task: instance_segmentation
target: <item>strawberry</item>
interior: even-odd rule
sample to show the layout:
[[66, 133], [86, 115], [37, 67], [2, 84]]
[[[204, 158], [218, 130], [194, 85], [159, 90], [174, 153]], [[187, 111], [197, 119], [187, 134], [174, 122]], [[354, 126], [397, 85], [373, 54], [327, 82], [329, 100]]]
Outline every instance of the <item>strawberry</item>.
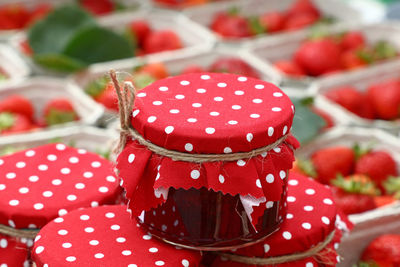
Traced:
[[0, 134], [9, 134], [22, 132], [27, 131], [33, 128], [33, 126], [29, 118], [28, 118], [21, 114], [6, 112], [0, 112]]
[[206, 72], [206, 70], [202, 67], [198, 65], [190, 65], [186, 66], [182, 71], [181, 74], [196, 73]]
[[376, 205], [374, 199], [375, 195], [379, 195], [379, 191], [371, 181], [369, 177], [362, 175], [354, 175], [344, 178], [340, 176], [330, 182], [335, 186], [332, 187], [332, 191], [336, 205], [342, 212], [348, 215], [353, 214], [359, 213], [370, 210], [375, 209]]
[[366, 59], [362, 57], [358, 51], [354, 50], [347, 50], [342, 53], [340, 58], [341, 62], [342, 65], [344, 69], [351, 70], [360, 68], [364, 67], [370, 63], [369, 61], [365, 60]]
[[64, 98], [57, 98], [48, 102], [45, 106], [43, 112], [43, 117], [45, 122], [48, 126], [74, 121], [78, 119], [78, 116], [69, 100]]
[[12, 29], [22, 29], [24, 28], [29, 17], [29, 13], [27, 9], [21, 4], [9, 4], [0, 8], [0, 16], [1, 20], [0, 21], [0, 25], [1, 29], [7, 30]]
[[342, 49], [347, 50], [352, 50], [359, 49], [365, 46], [366, 44], [366, 42], [363, 33], [358, 31], [349, 31], [342, 36], [342, 38], [340, 42]]
[[211, 29], [224, 37], [233, 38], [239, 38], [248, 37], [252, 35], [252, 31], [248, 20], [245, 18], [237, 14], [237, 12], [231, 12], [231, 14], [225, 12], [221, 13], [218, 13], [211, 24]]
[[80, 0], [80, 4], [87, 10], [93, 14], [96, 15], [103, 15], [108, 14], [114, 11], [115, 7], [115, 6], [112, 0]]
[[319, 11], [312, 2], [311, 0], [296, 0], [289, 9], [288, 12], [289, 16], [291, 16], [297, 14], [306, 13], [311, 14], [315, 16], [320, 17], [320, 13]]
[[301, 29], [313, 24], [317, 22], [319, 18], [319, 16], [317, 16], [311, 13], [300, 13], [288, 17], [284, 27], [286, 31], [287, 30], [291, 31]]
[[141, 45], [143, 45], [144, 42], [147, 37], [148, 37], [152, 30], [148, 22], [144, 20], [136, 20], [132, 22], [131, 22], [129, 26], [128, 26], [131, 32], [132, 33], [133, 33], [135, 37], [137, 42]]
[[298, 65], [293, 61], [287, 60], [279, 60], [281, 61], [276, 61], [274, 64], [274, 66], [283, 72], [291, 76], [298, 77], [302, 77], [306, 75], [305, 71]]
[[330, 147], [321, 149], [313, 153], [311, 160], [317, 174], [316, 179], [321, 182], [325, 184], [329, 184], [331, 180], [336, 178], [338, 174], [345, 176], [350, 175], [353, 169], [355, 158], [355, 154], [353, 150], [347, 147], [338, 146], [334, 147]]
[[397, 200], [394, 196], [388, 195], [385, 195], [381, 196], [376, 196], [374, 197], [374, 201], [377, 207], [380, 207], [391, 204]]
[[162, 63], [149, 63], [151, 64], [147, 64], [140, 68], [141, 69], [137, 72], [144, 73], [146, 73], [150, 75], [154, 78], [158, 80], [159, 79], [163, 79], [169, 76], [168, 72], [165, 65]]
[[388, 120], [390, 120], [398, 118], [400, 114], [400, 80], [391, 80], [383, 82], [370, 86], [367, 90], [367, 95], [368, 99], [372, 106], [378, 118]]
[[313, 40], [305, 41], [298, 49], [295, 53], [294, 58], [295, 62], [305, 70], [308, 74], [313, 76], [317, 76], [334, 71], [341, 69], [341, 65], [339, 60], [341, 52], [337, 44], [329, 39], [322, 39], [318, 40]]
[[1, 101], [0, 102], [0, 112], [7, 112], [20, 114], [26, 117], [28, 120], [33, 121], [34, 109], [31, 102], [27, 99], [24, 97], [20, 95], [10, 95], [5, 99]]
[[33, 51], [28, 41], [29, 40], [22, 40], [19, 44], [19, 46], [21, 50], [21, 52], [28, 56], [29, 56], [33, 55]]
[[263, 28], [269, 33], [277, 32], [283, 30], [285, 23], [286, 19], [286, 15], [284, 13], [278, 12], [271, 12], [263, 14], [259, 17], [259, 21]]
[[248, 77], [259, 78], [258, 74], [251, 66], [241, 59], [232, 57], [222, 57], [224, 58], [220, 58], [213, 63], [209, 68], [210, 73], [211, 72], [222, 73], [229, 73], [243, 75]]
[[107, 85], [106, 89], [102, 91], [102, 92], [96, 99], [96, 101], [100, 103], [106, 107], [108, 109], [115, 110], [113, 111], [117, 111], [119, 110], [118, 103], [118, 98], [113, 85], [110, 81]]
[[326, 97], [342, 106], [351, 112], [361, 117], [370, 119], [374, 119], [374, 114], [371, 106], [365, 94], [359, 91], [355, 88], [350, 86], [345, 86], [337, 88], [328, 91], [325, 95]]
[[355, 168], [355, 173], [368, 175], [374, 182], [382, 188], [383, 186], [383, 182], [391, 176], [397, 176], [398, 174], [396, 163], [390, 154], [384, 151], [372, 151], [361, 156], [356, 163]]
[[394, 234], [386, 234], [378, 237], [373, 240], [362, 253], [361, 260], [366, 263], [371, 264], [368, 266], [373, 266], [386, 267], [391, 267], [400, 266], [400, 235]]
[[335, 124], [333, 120], [332, 116], [327, 113], [326, 112], [314, 107], [312, 107], [312, 111], [316, 114], [323, 118], [326, 124], [323, 128], [323, 130], [333, 127]]
[[159, 30], [161, 31], [157, 31], [151, 32], [145, 40], [143, 46], [145, 53], [153, 53], [177, 49], [182, 48], [182, 43], [178, 35], [173, 32], [174, 31], [168, 30]]

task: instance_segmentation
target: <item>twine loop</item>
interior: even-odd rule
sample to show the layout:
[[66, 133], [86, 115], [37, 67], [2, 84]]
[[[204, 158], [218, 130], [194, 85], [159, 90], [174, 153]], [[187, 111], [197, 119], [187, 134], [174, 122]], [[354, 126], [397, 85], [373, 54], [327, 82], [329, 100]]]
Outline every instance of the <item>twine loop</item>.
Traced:
[[[151, 151], [161, 156], [164, 156], [176, 161], [182, 161], [194, 163], [216, 162], [221, 161], [234, 161], [248, 159], [269, 151], [275, 148], [285, 141], [290, 134], [288, 132], [273, 143], [263, 147], [258, 148], [248, 152], [243, 152], [220, 154], [194, 154], [171, 150], [159, 146], [147, 140], [130, 125], [130, 115], [134, 106], [135, 96], [135, 89], [132, 82], [125, 82], [122, 91], [119, 84], [115, 70], [110, 70], [109, 74], [114, 85], [118, 99], [121, 129], [120, 136], [120, 140], [114, 152], [115, 154], [119, 154], [124, 148], [129, 137], [131, 137], [139, 143]], [[286, 143], [288, 145], [293, 149], [290, 144]]]
[[264, 258], [250, 257], [238, 255], [227, 253], [217, 252], [216, 254], [231, 261], [252, 265], [261, 265], [259, 266], [268, 265], [273, 265], [292, 262], [304, 259], [309, 257], [313, 257], [318, 256], [323, 254], [323, 250], [327, 247], [327, 245], [331, 243], [333, 239], [335, 234], [335, 230], [333, 230], [326, 238], [325, 240], [319, 243], [308, 250], [307, 251], [291, 254], [273, 257]]
[[0, 224], [0, 234], [6, 235], [11, 237], [22, 238], [34, 239], [38, 233], [39, 231], [39, 229], [16, 229], [12, 227], [7, 226], [2, 224]]

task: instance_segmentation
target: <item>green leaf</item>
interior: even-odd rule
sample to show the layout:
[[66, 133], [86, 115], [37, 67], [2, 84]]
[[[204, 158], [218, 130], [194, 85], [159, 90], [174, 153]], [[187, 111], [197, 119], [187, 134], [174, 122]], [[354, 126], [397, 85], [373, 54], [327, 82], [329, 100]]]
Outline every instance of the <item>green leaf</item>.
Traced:
[[39, 55], [34, 55], [33, 58], [35, 62], [44, 67], [54, 70], [62, 72], [72, 72], [80, 70], [87, 67], [87, 66], [88, 65], [83, 62], [69, 57], [61, 54], [43, 54]]
[[97, 26], [90, 26], [88, 27], [79, 29], [79, 30], [68, 43], [63, 51], [63, 54], [72, 58], [79, 59], [87, 64], [91, 64], [100, 62], [116, 60], [134, 56], [134, 49], [131, 43], [125, 38], [110, 30]]
[[321, 130], [326, 124], [325, 120], [315, 113], [311, 111], [310, 106], [302, 104], [303, 99], [295, 98], [291, 100], [295, 106], [296, 111], [292, 126], [292, 131], [294, 135], [300, 143], [304, 143], [309, 141], [318, 135]]
[[77, 30], [88, 27], [90, 25], [96, 25], [96, 22], [90, 14], [76, 5], [72, 5], [70, 6], [65, 6], [57, 9], [52, 12], [45, 18], [36, 23], [28, 32], [28, 41], [33, 50], [35, 55], [44, 54], [56, 54], [61, 52], [65, 49], [66, 45], [75, 35]]

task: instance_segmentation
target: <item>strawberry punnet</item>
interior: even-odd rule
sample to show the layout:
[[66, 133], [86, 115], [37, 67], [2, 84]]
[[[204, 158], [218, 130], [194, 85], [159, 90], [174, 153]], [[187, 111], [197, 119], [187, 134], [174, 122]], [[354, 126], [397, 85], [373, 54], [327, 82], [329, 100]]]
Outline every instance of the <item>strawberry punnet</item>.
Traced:
[[383, 182], [391, 176], [397, 176], [398, 174], [396, 163], [390, 154], [386, 152], [382, 151], [374, 151], [367, 153], [360, 157], [355, 166], [355, 173], [368, 175], [374, 182], [382, 188]]
[[338, 59], [340, 56], [341, 52], [337, 44], [331, 40], [327, 39], [321, 39], [319, 40], [311, 40], [304, 42], [301, 46], [296, 52], [294, 56], [295, 62], [303, 68], [309, 75], [316, 76], [336, 71], [341, 69], [341, 65]]
[[78, 119], [78, 116], [74, 109], [74, 108], [69, 100], [62, 98], [58, 98], [52, 100], [47, 103], [45, 107], [43, 112], [45, 123], [50, 126], [62, 123], [70, 122]]
[[10, 95], [10, 96], [0, 102], [0, 112], [7, 112], [20, 114], [24, 116], [31, 121], [33, 121], [34, 109], [31, 102], [27, 99], [24, 97], [20, 95]]
[[315, 152], [312, 156], [311, 160], [317, 175], [317, 179], [322, 183], [329, 184], [331, 179], [335, 179], [339, 173], [344, 176], [350, 175], [352, 171], [354, 166], [355, 156], [354, 151], [347, 147], [343, 147], [339, 146], [337, 147], [332, 147], [321, 149]]
[[400, 266], [400, 235], [392, 234], [385, 234], [387, 235], [382, 235], [373, 240], [364, 251], [361, 257], [361, 261], [371, 266], [388, 267]]

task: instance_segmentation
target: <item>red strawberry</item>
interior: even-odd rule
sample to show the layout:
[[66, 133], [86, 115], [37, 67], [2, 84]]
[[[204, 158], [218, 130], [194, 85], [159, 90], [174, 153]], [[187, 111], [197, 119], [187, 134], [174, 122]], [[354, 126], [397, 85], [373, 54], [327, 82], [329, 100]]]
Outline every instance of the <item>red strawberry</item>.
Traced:
[[341, 41], [341, 47], [345, 50], [352, 50], [361, 48], [365, 46], [366, 44], [366, 42], [363, 33], [358, 31], [351, 31], [344, 34]]
[[274, 66], [283, 72], [291, 76], [298, 77], [302, 77], [306, 75], [306, 74], [302, 68], [297, 64], [293, 61], [289, 60], [281, 60], [274, 63]]
[[196, 73], [206, 72], [206, 70], [202, 67], [198, 65], [190, 65], [186, 66], [182, 71], [181, 74]]
[[389, 120], [395, 119], [399, 117], [400, 113], [400, 80], [388, 80], [390, 81], [383, 82], [370, 86], [367, 91], [367, 95], [368, 99], [372, 106], [378, 118]]
[[354, 151], [347, 147], [338, 146], [334, 147], [324, 148], [313, 153], [311, 160], [314, 166], [315, 170], [317, 174], [317, 180], [325, 184], [329, 184], [331, 179], [335, 179], [339, 173], [344, 176], [350, 175], [353, 170], [354, 165], [355, 157]]
[[350, 70], [364, 67], [369, 63], [359, 55], [358, 51], [352, 50], [347, 50], [342, 53], [340, 58], [343, 68], [346, 69]]
[[361, 257], [361, 261], [372, 264], [369, 266], [390, 267], [400, 266], [400, 235], [392, 234], [386, 234], [378, 237], [373, 240], [364, 251]]
[[23, 115], [28, 119], [33, 122], [34, 109], [31, 102], [29, 100], [22, 96], [18, 95], [10, 95], [5, 99], [1, 101], [0, 102], [0, 112], [4, 112], [17, 113]]
[[29, 13], [27, 9], [21, 4], [9, 4], [0, 8], [1, 28], [4, 29], [20, 29], [24, 28], [29, 17]]
[[311, 13], [300, 13], [295, 15], [289, 16], [285, 24], [284, 28], [291, 31], [296, 30], [303, 28], [304, 28], [317, 22], [319, 18], [319, 16], [317, 16]]
[[342, 106], [351, 112], [361, 117], [372, 119], [374, 118], [373, 110], [368, 102], [365, 94], [350, 86], [344, 86], [328, 91], [325, 95], [326, 97]]
[[28, 118], [23, 115], [14, 113], [4, 112], [0, 112], [0, 134], [9, 134], [22, 132], [27, 131], [33, 128], [33, 126], [31, 122]]
[[138, 43], [141, 45], [145, 42], [144, 41], [151, 32], [152, 31], [150, 26], [148, 22], [144, 20], [138, 20], [131, 22], [129, 26], [130, 31], [133, 33]]
[[152, 63], [145, 65], [137, 72], [142, 73], [146, 73], [150, 75], [154, 78], [158, 80], [159, 79], [163, 79], [169, 76], [168, 72], [165, 65], [162, 63]]
[[174, 31], [168, 30], [161, 30], [159, 31], [155, 31], [151, 33], [150, 34], [145, 40], [143, 46], [145, 53], [153, 53], [177, 49], [182, 48], [182, 43], [178, 35], [173, 32]]
[[309, 13], [319, 17], [320, 16], [320, 12], [319, 11], [312, 2], [311, 0], [296, 0], [296, 2], [292, 4], [288, 11], [289, 15], [293, 15], [301, 13]]
[[118, 98], [113, 85], [110, 81], [107, 86], [105, 90], [96, 98], [96, 101], [102, 104], [107, 108], [112, 110], [117, 111], [119, 110], [118, 103]]
[[87, 10], [93, 14], [96, 15], [104, 15], [113, 12], [115, 8], [113, 1], [109, 0], [80, 0], [81, 5]]
[[335, 202], [337, 206], [343, 213], [348, 214], [354, 214], [359, 213], [376, 208], [374, 197], [379, 194], [379, 191], [371, 181], [369, 177], [362, 175], [353, 175], [345, 178], [340, 176], [334, 180], [331, 181], [333, 185], [332, 190]]
[[236, 74], [243, 75], [248, 77], [259, 78], [259, 76], [257, 72], [248, 64], [241, 59], [232, 57], [223, 57], [225, 58], [220, 58], [215, 61], [209, 68], [210, 73], [211, 72], [224, 73], [231, 73]]
[[73, 121], [78, 119], [78, 116], [73, 107], [73, 106], [69, 100], [64, 98], [57, 98], [48, 102], [45, 106], [43, 112], [43, 116], [45, 123], [49, 126]]
[[391, 176], [397, 176], [398, 174], [396, 163], [390, 154], [386, 152], [382, 151], [372, 151], [361, 156], [356, 163], [355, 168], [355, 173], [368, 175], [374, 182], [382, 188], [384, 181]]
[[295, 62], [299, 65], [309, 74], [313, 76], [317, 76], [334, 71], [341, 69], [340, 58], [341, 53], [338, 45], [331, 40], [327, 39], [321, 39], [319, 40], [312, 40], [304, 42], [295, 53], [294, 58]]
[[19, 43], [19, 45], [22, 53], [23, 53], [28, 56], [29, 56], [33, 55], [33, 51], [28, 41], [29, 40], [24, 40]]
[[210, 26], [212, 30], [225, 37], [234, 38], [239, 38], [248, 37], [252, 35], [252, 31], [249, 23], [247, 19], [237, 14], [218, 13]]
[[323, 129], [325, 130], [326, 129], [333, 127], [335, 125], [333, 120], [332, 116], [327, 113], [326, 112], [314, 107], [313, 106], [312, 111], [318, 115], [323, 118], [326, 124]]
[[396, 201], [397, 199], [394, 197], [390, 195], [385, 195], [381, 196], [375, 196], [374, 199], [375, 203], [377, 207], [381, 207], [387, 205], [388, 205]]
[[269, 33], [280, 31], [284, 28], [285, 23], [286, 19], [286, 15], [280, 12], [270, 12], [264, 14], [259, 17], [259, 21], [261, 25], [265, 28], [265, 30]]

